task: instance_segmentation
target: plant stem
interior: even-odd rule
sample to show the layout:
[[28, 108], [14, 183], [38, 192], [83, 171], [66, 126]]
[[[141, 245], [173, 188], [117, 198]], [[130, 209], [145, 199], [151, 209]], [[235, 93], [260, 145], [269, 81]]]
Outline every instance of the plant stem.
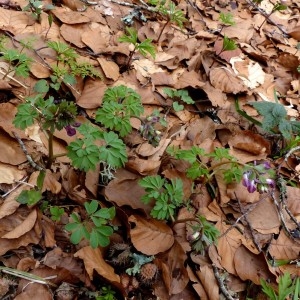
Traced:
[[126, 65], [126, 70], [128, 70], [130, 66], [132, 59], [132, 58], [134, 54], [136, 49], [136, 44], [134, 48], [132, 51], [131, 51], [129, 56], [128, 61]]
[[170, 21], [169, 19], [164, 25], [160, 33], [156, 42], [157, 42], [158, 45], [159, 42], [161, 37], [164, 30], [169, 23]]
[[48, 158], [46, 168], [49, 169], [50, 169], [54, 159], [53, 150], [53, 133], [50, 131], [46, 132], [48, 133]]

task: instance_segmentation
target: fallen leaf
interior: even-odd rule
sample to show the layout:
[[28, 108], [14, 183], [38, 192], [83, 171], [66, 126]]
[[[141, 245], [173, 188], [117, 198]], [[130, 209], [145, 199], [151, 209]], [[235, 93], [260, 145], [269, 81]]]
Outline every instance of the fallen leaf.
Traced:
[[115, 273], [113, 268], [107, 263], [105, 261], [100, 250], [98, 248], [94, 249], [89, 246], [87, 246], [82, 248], [74, 254], [74, 257], [78, 257], [83, 260], [85, 267], [86, 270], [91, 280], [92, 278], [93, 280], [93, 270], [97, 271], [98, 274], [102, 276], [107, 280], [111, 282], [115, 282], [120, 283], [120, 276]]
[[131, 215], [128, 219], [128, 221], [134, 223], [135, 225], [130, 231], [131, 240], [135, 248], [139, 251], [147, 255], [155, 255], [161, 252], [167, 251], [173, 245], [174, 241], [174, 237], [171, 228], [162, 222], [152, 219], [147, 220], [137, 215]]

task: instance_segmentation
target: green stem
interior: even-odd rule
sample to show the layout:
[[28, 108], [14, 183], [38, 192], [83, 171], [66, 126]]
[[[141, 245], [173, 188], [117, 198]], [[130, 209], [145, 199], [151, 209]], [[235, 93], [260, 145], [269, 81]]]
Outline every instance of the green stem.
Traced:
[[244, 111], [240, 109], [239, 103], [238, 96], [235, 96], [235, 108], [238, 113], [248, 120], [254, 124], [259, 126], [262, 127], [262, 123], [259, 121], [255, 119], [250, 116]]

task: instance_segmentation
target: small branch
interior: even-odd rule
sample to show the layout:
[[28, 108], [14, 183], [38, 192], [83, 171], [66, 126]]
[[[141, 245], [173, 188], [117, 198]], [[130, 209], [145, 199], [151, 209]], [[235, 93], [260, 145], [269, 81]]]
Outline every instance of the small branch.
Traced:
[[19, 136], [14, 132], [12, 132], [15, 137], [17, 140], [28, 161], [31, 166], [35, 169], [41, 171], [45, 170], [44, 168], [40, 166], [36, 163], [34, 162], [32, 158], [29, 154], [25, 146], [25, 145]]
[[248, 209], [246, 212], [244, 209], [243, 205], [241, 203], [239, 198], [237, 196], [235, 191], [234, 193], [235, 197], [238, 203], [240, 210], [240, 211], [244, 217], [245, 220], [250, 230], [250, 231], [252, 238], [253, 241], [258, 251], [261, 252], [261, 248], [257, 241], [255, 236], [254, 234], [254, 230], [251, 224], [248, 219], [247, 214], [249, 213]]
[[5, 72], [2, 71], [0, 67], [0, 73], [2, 74], [7, 78], [8, 78], [16, 83], [20, 85], [26, 89], [28, 89], [28, 87], [21, 82], [16, 79]]
[[213, 271], [216, 279], [218, 283], [220, 289], [222, 293], [225, 297], [228, 300], [237, 300], [237, 299], [232, 297], [227, 290], [222, 279], [221, 278], [220, 273], [219, 275], [218, 269], [215, 264], [212, 264]]
[[289, 37], [289, 34], [284, 30], [277, 24], [273, 21], [270, 18], [270, 14], [266, 13], [263, 9], [260, 8], [254, 3], [250, 0], [246, 0], [248, 4], [252, 6], [254, 9], [258, 10], [258, 12], [264, 16], [268, 21], [270, 23], [278, 28], [283, 34], [285, 38]]

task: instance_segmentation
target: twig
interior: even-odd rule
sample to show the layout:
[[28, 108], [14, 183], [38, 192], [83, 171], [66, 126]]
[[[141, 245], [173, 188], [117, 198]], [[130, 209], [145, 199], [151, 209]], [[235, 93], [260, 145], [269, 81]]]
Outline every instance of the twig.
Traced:
[[4, 75], [11, 80], [20, 85], [26, 89], [28, 89], [28, 87], [21, 82], [16, 79], [5, 72], [1, 70], [1, 67], [0, 69], [0, 73]]
[[31, 166], [37, 170], [41, 171], [45, 170], [44, 168], [40, 166], [36, 163], [33, 160], [29, 154], [25, 146], [25, 145], [19, 136], [14, 132], [12, 132], [15, 137], [17, 140], [28, 161]]
[[25, 178], [20, 181], [17, 182], [16, 186], [15, 186], [10, 190], [4, 194], [0, 196], [2, 197], [0, 198], [5, 198], [7, 196], [15, 190], [21, 185], [24, 184], [25, 180], [29, 179], [28, 178], [28, 176], [25, 177]]
[[273, 21], [270, 19], [270, 15], [264, 11], [264, 10], [260, 8], [254, 3], [250, 0], [246, 0], [246, 2], [256, 9], [261, 14], [268, 20], [268, 22], [275, 26], [283, 33], [284, 37], [289, 37], [289, 34], [284, 30], [277, 24]]
[[261, 248], [257, 241], [255, 236], [254, 234], [254, 230], [251, 224], [248, 219], [247, 214], [249, 213], [248, 209], [246, 212], [244, 209], [244, 208], [241, 203], [239, 198], [237, 196], [235, 192], [234, 193], [235, 197], [238, 203], [240, 210], [240, 211], [243, 215], [246, 222], [250, 230], [250, 231], [252, 238], [253, 241], [258, 251], [261, 252]]
[[216, 279], [218, 283], [220, 289], [222, 293], [225, 297], [228, 300], [237, 300], [237, 299], [232, 297], [227, 290], [222, 279], [221, 278], [220, 273], [219, 275], [218, 269], [215, 264], [212, 264], [213, 271]]
[[52, 279], [57, 277], [57, 275], [52, 276], [45, 278], [40, 277], [34, 274], [29, 273], [14, 269], [0, 266], [0, 270], [4, 273], [5, 273], [21, 278], [28, 280], [32, 282], [38, 283], [46, 285], [51, 285], [49, 286], [57, 287], [57, 285], [51, 282], [46, 280], [47, 279]]

